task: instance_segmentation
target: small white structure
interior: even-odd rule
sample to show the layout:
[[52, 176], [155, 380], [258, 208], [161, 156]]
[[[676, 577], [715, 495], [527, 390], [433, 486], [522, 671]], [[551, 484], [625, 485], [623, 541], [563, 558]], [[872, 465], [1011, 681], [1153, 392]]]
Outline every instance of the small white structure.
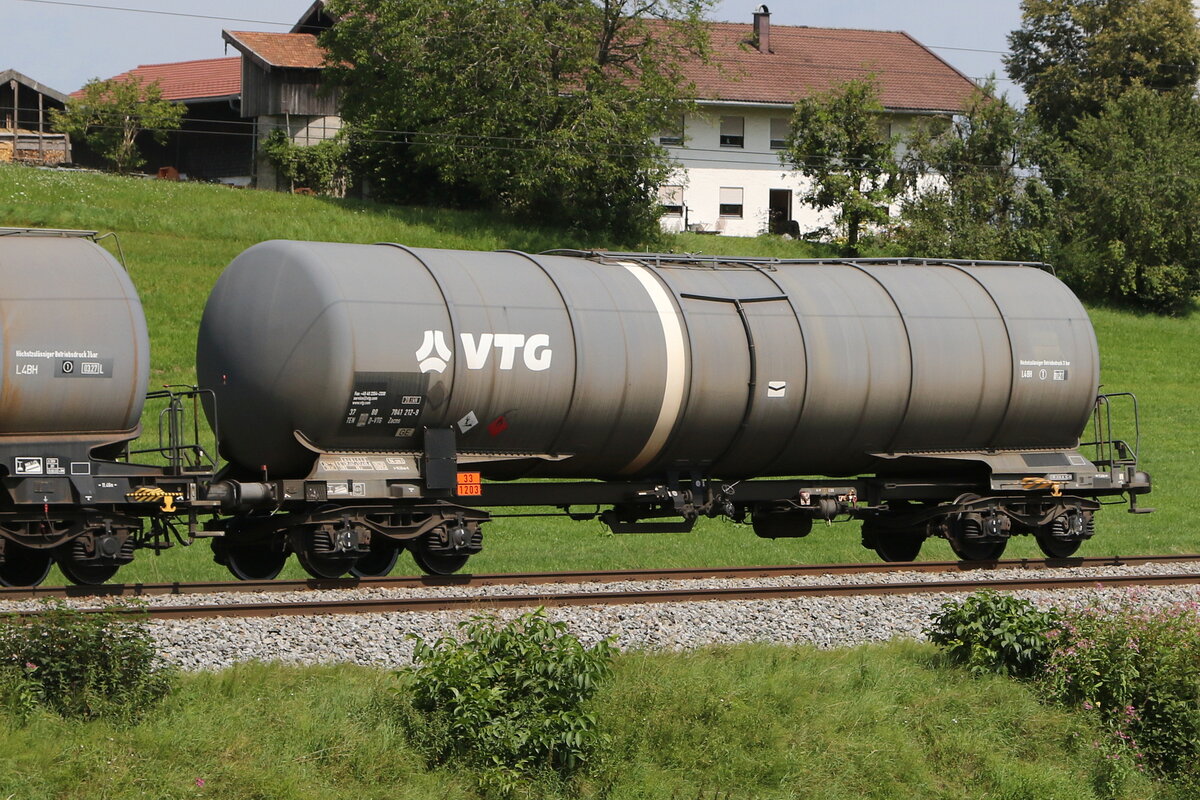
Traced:
[[712, 63], [690, 65], [686, 72], [697, 88], [698, 113], [685, 115], [672, 130], [664, 130], [659, 138], [680, 167], [659, 195], [666, 210], [661, 224], [668, 231], [694, 230], [740, 236], [809, 231], [829, 223], [832, 215], [801, 204], [798, 199], [806, 179], [782, 165], [780, 158], [796, 100], [830, 90], [854, 78], [874, 78], [886, 113], [880, 121], [890, 135], [905, 135], [919, 118], [929, 116], [948, 117], [962, 111], [976, 84], [903, 32], [771, 26], [769, 9], [759, 5], [752, 25], [711, 22]]

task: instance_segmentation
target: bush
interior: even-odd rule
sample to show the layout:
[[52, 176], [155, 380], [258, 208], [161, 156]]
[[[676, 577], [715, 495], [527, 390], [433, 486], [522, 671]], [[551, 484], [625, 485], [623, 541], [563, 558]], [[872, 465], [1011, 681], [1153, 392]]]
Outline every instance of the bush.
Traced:
[[348, 178], [348, 145], [346, 137], [340, 133], [331, 138], [307, 145], [299, 145], [292, 141], [283, 129], [274, 129], [264, 139], [261, 146], [267, 157], [285, 179], [291, 182], [296, 189], [302, 187], [319, 194], [344, 195]]
[[1084, 609], [1067, 613], [1039, 612], [1026, 600], [983, 590], [962, 602], [946, 603], [927, 632], [932, 641], [976, 674], [997, 673], [1032, 681], [1043, 698], [1094, 715], [1108, 735], [1095, 743], [1107, 759], [1130, 758], [1135, 767], [1167, 777], [1180, 787], [1200, 788], [1200, 675], [1200, 608], [1195, 603], [1164, 609], [1141, 609], [1131, 598], [1115, 610]]
[[483, 771], [482, 783], [510, 795], [525, 777], [566, 778], [587, 763], [602, 742], [593, 716], [584, 707], [610, 673], [614, 648], [607, 639], [589, 649], [567, 631], [564, 623], [548, 621], [540, 609], [503, 625], [493, 617], [480, 616], [459, 625], [463, 639], [443, 638], [429, 646], [418, 639], [414, 653], [415, 667], [411, 669], [411, 716], [405, 722], [410, 738], [435, 764], [456, 760]]
[[1193, 764], [1200, 751], [1200, 614], [1194, 605], [1155, 610], [1139, 609], [1129, 601], [1115, 613], [1087, 609], [1067, 616], [1041, 682], [1045, 693], [1055, 700], [1094, 713], [1132, 753], [1135, 762], [1177, 779], [1200, 773]]
[[1053, 643], [1048, 634], [1059, 626], [1058, 616], [1052, 612], [1037, 610], [1028, 600], [985, 590], [973, 594], [961, 602], [952, 601], [944, 604], [926, 633], [934, 643], [944, 648], [951, 659], [966, 666], [974, 674], [996, 673], [1024, 679], [1036, 676], [1049, 658]]
[[10, 709], [23, 716], [42, 706], [66, 717], [107, 718], [125, 721], [135, 721], [173, 688], [175, 675], [157, 653], [143, 617], [132, 616], [128, 607], [99, 612], [84, 612], [57, 605], [32, 618], [9, 617], [0, 621], [0, 697]]

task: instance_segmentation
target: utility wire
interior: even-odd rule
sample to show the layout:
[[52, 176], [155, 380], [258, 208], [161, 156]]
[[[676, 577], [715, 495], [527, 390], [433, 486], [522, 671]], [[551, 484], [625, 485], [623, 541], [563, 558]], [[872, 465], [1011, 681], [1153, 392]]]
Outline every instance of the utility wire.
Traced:
[[[467, 139], [491, 138], [511, 144], [470, 141], [464, 142], [446, 142], [420, 141], [419, 137], [426, 136], [458, 137], [458, 134], [426, 134], [412, 133], [417, 139], [378, 137], [357, 139], [359, 143], [379, 145], [406, 145], [416, 147], [443, 147], [466, 153], [507, 152], [513, 153], [536, 152], [538, 140], [526, 140], [509, 137], [482, 137], [463, 135]], [[1057, 172], [1007, 164], [987, 165], [968, 162], [938, 161], [921, 162], [921, 173], [945, 176], [967, 173], [982, 174], [993, 173], [998, 177], [1008, 176], [1018, 180], [1039, 179], [1046, 181], [1063, 181], [1069, 176]], [[671, 154], [674, 169], [686, 169], [688, 165], [727, 166], [731, 168], [772, 167], [784, 172], [798, 172], [795, 168], [789, 165], [720, 158], [697, 157], [691, 154], [697, 152], [715, 153], [720, 151], [688, 148]], [[1183, 178], [1195, 179], [1195, 175], [1177, 171], [1164, 171], [1150, 164], [1143, 164], [1144, 169], [1122, 171], [1121, 175], [1151, 175], [1155, 180], [1165, 184], [1167, 180]], [[597, 155], [618, 159], [637, 158], [636, 147], [603, 148], [606, 142], [595, 148], [592, 143], [578, 142]], [[256, 136], [254, 132], [176, 131], [177, 134], [237, 137], [245, 139]], [[813, 156], [805, 160], [811, 163], [853, 163], [865, 160]], [[120, 126], [94, 126], [100, 128], [118, 129]], [[912, 171], [902, 164], [900, 171]], [[0, 133], [0, 139], [10, 138]], [[752, 151], [765, 156], [766, 152]]]
[[257, 24], [287, 27], [292, 28], [295, 23], [287, 23], [281, 22], [180, 12], [83, 3], [64, 0], [17, 0], [21, 2], [48, 5], [91, 9], [176, 17]]
[[[84, 3], [65, 0], [19, 0], [17, 1], [43, 5], [64, 6], [71, 7], [177, 17], [258, 24], [286, 27], [294, 27], [295, 23], [291, 22], [270, 21], [170, 11]], [[1008, 51], [958, 46], [922, 45], [930, 49], [980, 53], [987, 54], [1007, 55]], [[857, 40], [841, 37], [842, 42], [876, 43], [874, 41], [862, 39]]]

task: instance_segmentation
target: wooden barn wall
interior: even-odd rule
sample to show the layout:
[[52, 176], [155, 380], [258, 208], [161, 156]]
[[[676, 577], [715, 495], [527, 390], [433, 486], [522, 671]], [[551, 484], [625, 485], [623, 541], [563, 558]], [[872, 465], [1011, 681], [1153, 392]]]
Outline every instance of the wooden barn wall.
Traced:
[[305, 115], [332, 115], [338, 113], [338, 105], [335, 93], [324, 94], [320, 91], [319, 70], [297, 69], [274, 69], [267, 72], [243, 57], [242, 70], [242, 115], [249, 118], [268, 115], [292, 114]]

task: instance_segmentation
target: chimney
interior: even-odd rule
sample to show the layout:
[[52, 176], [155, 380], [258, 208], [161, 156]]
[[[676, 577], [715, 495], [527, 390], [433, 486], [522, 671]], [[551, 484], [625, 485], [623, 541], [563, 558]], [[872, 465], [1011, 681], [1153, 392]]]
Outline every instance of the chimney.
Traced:
[[758, 6], [754, 12], [753, 16], [754, 32], [754, 42], [761, 53], [770, 53], [770, 12], [768, 7], [764, 4]]

